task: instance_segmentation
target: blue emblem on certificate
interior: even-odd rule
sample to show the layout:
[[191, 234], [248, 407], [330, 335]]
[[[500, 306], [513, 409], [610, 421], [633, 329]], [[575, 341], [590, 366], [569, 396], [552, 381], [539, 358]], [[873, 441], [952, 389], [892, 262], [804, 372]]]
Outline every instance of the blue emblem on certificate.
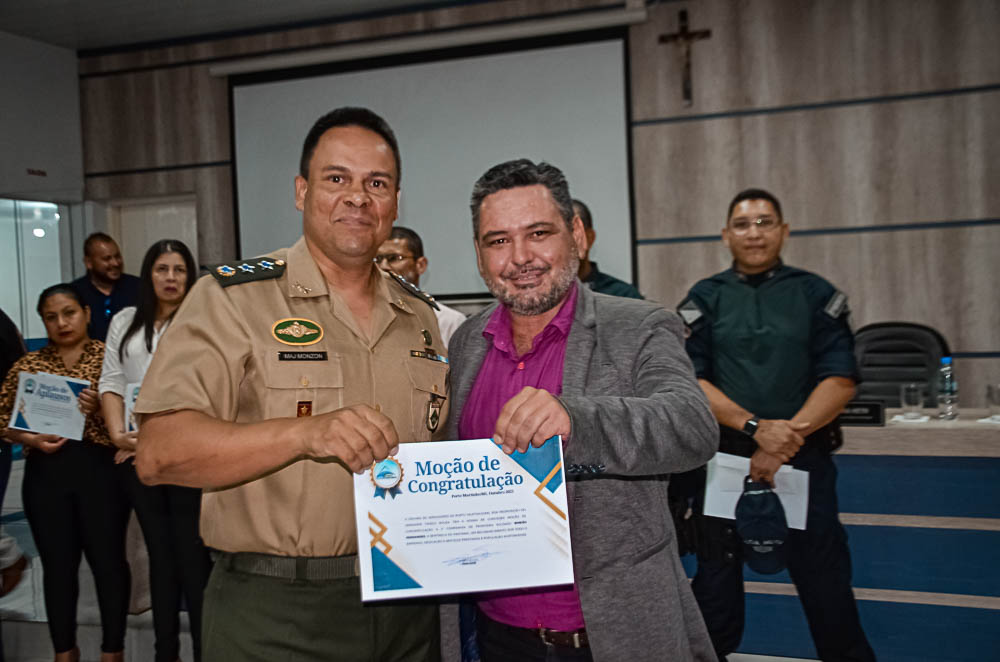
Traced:
[[401, 493], [401, 491], [398, 486], [402, 481], [403, 477], [403, 469], [399, 461], [394, 457], [391, 456], [383, 460], [373, 463], [370, 473], [372, 482], [375, 486], [375, 497], [384, 499], [387, 492], [392, 498]]

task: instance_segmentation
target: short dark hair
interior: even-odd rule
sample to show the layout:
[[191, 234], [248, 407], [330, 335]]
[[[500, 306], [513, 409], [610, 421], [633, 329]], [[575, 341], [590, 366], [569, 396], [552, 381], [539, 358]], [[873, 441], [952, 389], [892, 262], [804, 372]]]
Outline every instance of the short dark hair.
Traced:
[[575, 211], [580, 217], [585, 229], [592, 229], [593, 226], [591, 213], [587, 205], [580, 200], [575, 198], [572, 200]]
[[319, 118], [314, 124], [308, 133], [304, 141], [300, 162], [300, 175], [308, 180], [309, 166], [316, 147], [320, 139], [325, 132], [333, 128], [347, 126], [357, 126], [371, 131], [379, 135], [390, 147], [393, 153], [396, 169], [396, 186], [398, 190], [401, 176], [401, 162], [397, 140], [391, 128], [383, 118], [367, 108], [355, 107], [340, 107]]
[[750, 200], [765, 200], [771, 203], [774, 208], [779, 220], [783, 220], [782, 212], [780, 203], [775, 196], [766, 190], [755, 188], [750, 188], [742, 191], [734, 197], [729, 206], [726, 218], [727, 225], [730, 218], [736, 205], [743, 201]]
[[103, 232], [94, 232], [87, 236], [84, 242], [83, 248], [85, 256], [90, 256], [94, 243], [113, 243], [117, 245], [117, 243], [113, 237]]
[[407, 247], [413, 254], [414, 258], [419, 258], [424, 256], [423, 244], [421, 238], [416, 232], [409, 228], [404, 226], [393, 226], [390, 239], [401, 239], [406, 243]]
[[474, 185], [470, 203], [474, 234], [478, 238], [481, 205], [484, 199], [494, 193], [504, 190], [537, 185], [544, 185], [549, 191], [555, 204], [568, 227], [572, 229], [572, 220], [574, 216], [573, 203], [565, 176], [559, 168], [544, 162], [536, 164], [528, 159], [516, 159], [499, 164], [491, 168], [477, 180]]
[[61, 294], [68, 296], [77, 302], [83, 310], [88, 307], [83, 301], [79, 291], [70, 283], [60, 283], [45, 288], [40, 294], [37, 303], [36, 310], [41, 316], [44, 304], [50, 297]]

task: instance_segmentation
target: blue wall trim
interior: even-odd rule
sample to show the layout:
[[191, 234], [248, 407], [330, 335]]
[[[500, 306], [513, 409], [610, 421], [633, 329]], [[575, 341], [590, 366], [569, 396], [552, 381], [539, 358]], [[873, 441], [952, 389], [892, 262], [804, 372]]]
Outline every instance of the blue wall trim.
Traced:
[[28, 351], [36, 351], [40, 349], [48, 344], [48, 337], [42, 337], [40, 338], [29, 338], [25, 339], [25, 344]]
[[[853, 570], [852, 586], [865, 588], [1000, 597], [1000, 574], [995, 571], [997, 552], [1000, 547], [1000, 532], [881, 526], [852, 526], [847, 527]], [[792, 583], [787, 571], [772, 575], [761, 575], [744, 567], [746, 581]]]
[[958, 517], [997, 517], [1000, 512], [1000, 458], [875, 456], [871, 455], [837, 455], [835, 461], [840, 473], [837, 488], [840, 512]]
[[[1000, 646], [1000, 630], [997, 626], [998, 612], [992, 610], [866, 601], [858, 601], [862, 624], [879, 662], [963, 662], [993, 659]], [[747, 594], [747, 625], [739, 652], [816, 659], [816, 654], [800, 604], [795, 596]]]
[[[884, 224], [846, 227], [791, 230], [790, 235], [795, 236], [809, 236], [870, 233], [879, 232], [918, 231], [922, 230], [945, 229], [960, 227], [975, 227], [1000, 225], [1000, 218], [988, 218], [986, 219], [966, 219], [948, 220], [919, 223]], [[711, 235], [697, 235], [639, 239], [635, 242], [639, 245], [649, 245], [708, 242], [721, 242], [720, 233]]]
[[[1000, 574], [995, 571], [997, 552], [1000, 547], [1000, 532], [881, 526], [846, 526], [853, 570], [852, 586], [861, 588], [1000, 597]], [[793, 583], [787, 571], [769, 575], [758, 574], [744, 567], [744, 580], [749, 581], [785, 584]], [[688, 555], [681, 560], [689, 576], [693, 577], [697, 567], [696, 556]]]
[[701, 121], [808, 111], [824, 110], [834, 108], [892, 103], [931, 98], [935, 98], [1000, 91], [1000, 84], [983, 85], [921, 92], [858, 98], [822, 102], [758, 108], [751, 108], [700, 114], [671, 116], [632, 121], [633, 127], [686, 122]]

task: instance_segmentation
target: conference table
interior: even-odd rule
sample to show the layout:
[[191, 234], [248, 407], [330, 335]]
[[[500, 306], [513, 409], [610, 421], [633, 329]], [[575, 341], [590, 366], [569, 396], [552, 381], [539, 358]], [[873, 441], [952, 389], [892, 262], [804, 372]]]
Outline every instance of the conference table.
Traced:
[[[854, 586], [863, 625], [880, 662], [990, 659], [1000, 648], [1000, 500], [1000, 424], [978, 422], [988, 414], [984, 409], [962, 410], [956, 420], [942, 421], [928, 409], [929, 420], [921, 423], [892, 421], [902, 411], [889, 409], [884, 427], [844, 427], [844, 446], [836, 452], [839, 506], [852, 554]], [[761, 576], [747, 569], [747, 624], [741, 652], [811, 658], [816, 654], [788, 573]]]

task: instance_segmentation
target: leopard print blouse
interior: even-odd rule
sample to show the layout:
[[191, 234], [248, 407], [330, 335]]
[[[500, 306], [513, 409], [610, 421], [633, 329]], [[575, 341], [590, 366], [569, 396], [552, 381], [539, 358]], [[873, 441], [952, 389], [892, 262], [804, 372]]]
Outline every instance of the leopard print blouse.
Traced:
[[[87, 342], [77, 363], [71, 370], [66, 367], [55, 346], [50, 344], [41, 349], [22, 356], [10, 369], [0, 389], [0, 431], [6, 429], [10, 420], [16, 394], [20, 372], [25, 371], [33, 373], [44, 372], [91, 381], [91, 388], [96, 389], [102, 370], [104, 351], [104, 343], [92, 339]], [[99, 406], [97, 411], [85, 418], [84, 439], [98, 444], [112, 445]]]

